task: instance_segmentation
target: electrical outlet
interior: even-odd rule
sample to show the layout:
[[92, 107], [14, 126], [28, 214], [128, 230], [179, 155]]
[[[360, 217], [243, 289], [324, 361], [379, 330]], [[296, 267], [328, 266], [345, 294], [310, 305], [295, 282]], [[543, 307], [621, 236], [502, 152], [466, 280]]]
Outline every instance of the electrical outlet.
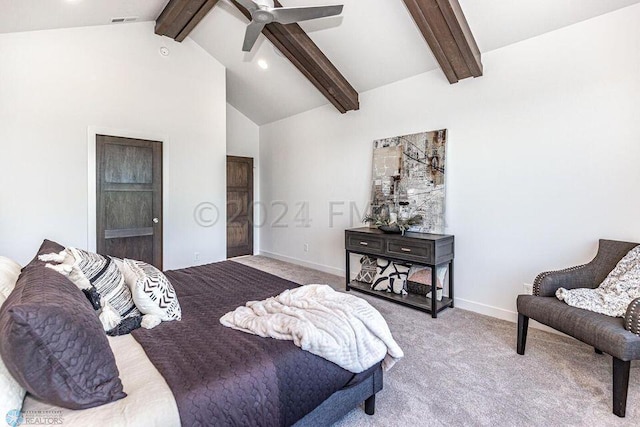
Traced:
[[304, 250], [305, 252], [309, 252], [309, 245], [310, 244], [306, 243], [304, 245]]
[[533, 285], [528, 283], [524, 283], [523, 287], [525, 294], [532, 295], [533, 293]]
[[200, 254], [199, 252], [195, 252], [194, 255], [194, 261], [199, 261], [200, 259]]

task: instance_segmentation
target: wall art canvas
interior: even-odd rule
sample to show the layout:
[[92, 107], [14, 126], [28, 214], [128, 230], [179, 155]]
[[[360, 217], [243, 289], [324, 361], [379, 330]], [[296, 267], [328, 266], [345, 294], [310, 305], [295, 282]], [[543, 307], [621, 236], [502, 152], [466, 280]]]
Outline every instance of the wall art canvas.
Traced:
[[422, 223], [411, 227], [410, 231], [429, 233], [444, 233], [445, 223], [445, 182], [447, 129], [440, 130], [382, 139], [374, 141], [373, 160], [373, 178], [371, 211], [375, 214], [386, 211], [393, 217], [421, 215]]

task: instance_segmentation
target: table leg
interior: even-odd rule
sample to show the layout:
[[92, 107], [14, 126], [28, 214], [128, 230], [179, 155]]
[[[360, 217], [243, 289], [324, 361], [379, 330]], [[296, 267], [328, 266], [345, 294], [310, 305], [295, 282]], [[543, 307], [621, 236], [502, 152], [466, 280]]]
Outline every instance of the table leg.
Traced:
[[431, 284], [431, 312], [432, 318], [437, 318], [437, 266], [431, 266], [432, 277]]
[[350, 291], [350, 285], [349, 287], [350, 279], [350, 252], [346, 250], [345, 270], [346, 291]]
[[451, 298], [450, 308], [454, 308], [454, 262], [452, 259], [449, 264], [449, 298]]

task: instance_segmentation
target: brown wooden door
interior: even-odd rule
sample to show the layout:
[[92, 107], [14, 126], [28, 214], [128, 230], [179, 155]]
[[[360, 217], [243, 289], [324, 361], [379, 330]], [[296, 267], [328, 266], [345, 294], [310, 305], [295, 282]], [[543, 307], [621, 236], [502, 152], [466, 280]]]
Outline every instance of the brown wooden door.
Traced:
[[253, 255], [253, 159], [244, 157], [227, 156], [227, 257], [229, 258], [246, 255]]
[[118, 257], [144, 261], [162, 270], [162, 142], [97, 135], [97, 192], [96, 196], [97, 216], [97, 252]]

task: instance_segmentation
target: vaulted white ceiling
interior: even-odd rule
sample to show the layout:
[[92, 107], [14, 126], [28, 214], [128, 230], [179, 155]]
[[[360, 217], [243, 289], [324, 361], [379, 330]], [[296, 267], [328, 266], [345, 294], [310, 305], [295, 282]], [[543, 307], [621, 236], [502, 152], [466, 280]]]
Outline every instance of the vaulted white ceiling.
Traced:
[[[358, 91], [362, 92], [437, 68], [435, 61], [402, 0], [281, 0], [284, 6], [320, 5], [341, 3], [345, 5], [343, 16], [303, 23], [302, 27]], [[190, 36], [227, 68], [227, 101], [258, 124], [271, 122], [329, 103], [287, 59], [280, 56], [262, 35], [251, 53], [242, 53], [241, 48], [247, 19], [227, 0], [221, 0]], [[482, 53], [486, 52], [636, 3], [640, 0], [459, 0]], [[154, 21], [168, 0], [0, 0], [0, 33], [22, 31], [109, 24], [113, 17], [138, 17], [138, 21]], [[266, 71], [258, 66], [259, 59], [269, 64]], [[443, 76], [443, 84], [448, 84]]]
[[122, 17], [139, 17], [138, 21], [154, 21], [169, 0], [0, 0], [0, 33], [89, 26], [111, 24], [111, 18]]

